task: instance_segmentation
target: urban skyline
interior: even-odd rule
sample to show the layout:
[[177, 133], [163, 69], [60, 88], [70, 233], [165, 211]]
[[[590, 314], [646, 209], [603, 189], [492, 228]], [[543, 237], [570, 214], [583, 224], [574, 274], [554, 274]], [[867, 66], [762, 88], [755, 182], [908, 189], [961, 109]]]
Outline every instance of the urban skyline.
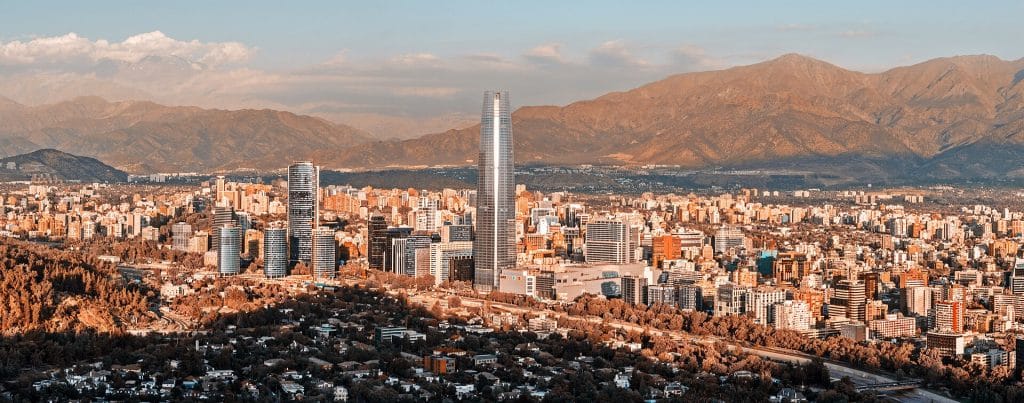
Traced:
[[304, 3], [40, 3], [10, 4], [0, 19], [0, 401], [671, 402], [1019, 402], [1024, 398], [1024, 59], [1017, 59], [1021, 2], [708, 3], [479, 3], [451, 2]]

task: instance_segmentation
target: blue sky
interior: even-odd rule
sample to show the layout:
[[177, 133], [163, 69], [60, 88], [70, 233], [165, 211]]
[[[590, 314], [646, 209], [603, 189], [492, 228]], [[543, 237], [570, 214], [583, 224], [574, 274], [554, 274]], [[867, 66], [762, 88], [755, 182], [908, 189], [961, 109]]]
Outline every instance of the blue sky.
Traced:
[[[164, 103], [225, 107], [273, 107], [321, 115], [335, 120], [376, 121], [383, 131], [432, 130], [472, 114], [480, 92], [488, 86], [509, 88], [521, 104], [559, 104], [633, 87], [671, 74], [753, 63], [791, 52], [802, 53], [856, 70], [875, 71], [943, 56], [986, 53], [1010, 60], [1024, 57], [1023, 1], [861, 1], [848, 3], [799, 1], [725, 2], [641, 1], [379, 1], [345, 2], [195, 1], [143, 2], [131, 1], [67, 2], [32, 1], [4, 4], [0, 13], [0, 94], [25, 103], [52, 102], [55, 98], [94, 93], [110, 98], [151, 98]], [[201, 61], [189, 73], [153, 63], [140, 64], [140, 57], [149, 53]], [[111, 72], [110, 61], [137, 65]], [[158, 31], [160, 35], [137, 36]]]

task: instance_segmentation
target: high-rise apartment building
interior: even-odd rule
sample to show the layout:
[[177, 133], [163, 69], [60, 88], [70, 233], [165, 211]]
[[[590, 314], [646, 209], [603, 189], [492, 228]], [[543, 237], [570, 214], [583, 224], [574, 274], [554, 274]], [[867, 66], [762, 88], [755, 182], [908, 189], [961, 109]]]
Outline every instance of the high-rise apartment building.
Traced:
[[192, 227], [188, 223], [182, 222], [177, 222], [172, 227], [173, 248], [178, 251], [187, 252], [189, 240], [192, 236]]
[[515, 267], [516, 260], [515, 197], [513, 146], [511, 120], [511, 108], [508, 93], [504, 91], [487, 91], [484, 96], [481, 124], [480, 151], [478, 161], [478, 178], [476, 198], [476, 237], [474, 241], [474, 288], [486, 293], [497, 288], [500, 270]]
[[780, 329], [786, 329], [800, 331], [811, 329], [812, 319], [809, 305], [806, 301], [788, 300], [775, 304], [772, 312], [773, 318], [772, 323], [775, 328]]
[[902, 289], [900, 293], [900, 301], [901, 309], [906, 316], [927, 316], [932, 307], [933, 297], [932, 288], [923, 286], [915, 286]]
[[865, 317], [866, 293], [864, 283], [860, 281], [852, 280], [840, 280], [835, 286], [833, 295], [830, 301], [828, 309], [830, 317], [842, 316], [855, 321], [863, 322]]
[[724, 226], [716, 231], [714, 238], [714, 251], [717, 253], [724, 253], [732, 249], [738, 249], [744, 246], [745, 237], [743, 233], [739, 228], [728, 226]]
[[964, 330], [964, 306], [962, 301], [939, 301], [934, 304], [932, 314], [933, 330], [952, 332], [955, 333], [962, 333]]
[[786, 300], [786, 292], [780, 289], [764, 288], [759, 287], [754, 289], [747, 295], [746, 312], [752, 312], [754, 317], [754, 323], [764, 325], [772, 324], [774, 320], [774, 313], [775, 305]]
[[623, 299], [626, 303], [634, 305], [643, 304], [647, 303], [645, 290], [648, 286], [646, 277], [627, 275], [620, 278], [621, 294]]
[[318, 224], [318, 196], [319, 168], [307, 161], [293, 163], [288, 167], [288, 224], [290, 260], [309, 264], [312, 257], [312, 236], [313, 230]]
[[631, 234], [632, 230], [628, 223], [614, 219], [600, 219], [587, 224], [585, 240], [586, 252], [586, 262], [593, 263], [626, 264], [635, 262], [635, 250], [637, 246], [634, 242], [634, 238]]
[[725, 284], [718, 287], [715, 298], [713, 307], [715, 316], [743, 315], [746, 311], [746, 303], [750, 292], [750, 288], [746, 287], [737, 286], [733, 284]]
[[265, 275], [269, 278], [275, 278], [287, 276], [288, 262], [287, 233], [287, 228], [281, 223], [274, 223], [265, 230], [263, 240], [264, 268]]
[[417, 208], [415, 212], [415, 223], [414, 228], [418, 231], [434, 232], [437, 228], [436, 222], [437, 220], [437, 201], [426, 197], [420, 197], [417, 204]]

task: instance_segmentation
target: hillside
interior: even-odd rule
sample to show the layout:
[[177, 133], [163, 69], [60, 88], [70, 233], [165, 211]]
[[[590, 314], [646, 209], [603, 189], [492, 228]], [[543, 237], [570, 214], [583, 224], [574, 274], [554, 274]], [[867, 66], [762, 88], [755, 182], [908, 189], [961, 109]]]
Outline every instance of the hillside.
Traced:
[[52, 149], [43, 149], [20, 155], [0, 159], [0, 179], [7, 181], [24, 180], [29, 180], [37, 176], [44, 176], [48, 178], [64, 181], [97, 182], [124, 182], [128, 179], [126, 173], [103, 163], [94, 158], [77, 156]]
[[[801, 165], [801, 159], [835, 159], [842, 171], [859, 159], [913, 161], [913, 175], [956, 176], [965, 164], [974, 164], [967, 174], [983, 176], [1005, 174], [1007, 170], [1020, 168], [1016, 162], [991, 167], [976, 160], [995, 150], [1016, 156], [1024, 150], [1024, 60], [1004, 61], [992, 56], [968, 56], [944, 58], [874, 74], [851, 71], [812, 58], [791, 54], [767, 62], [724, 70], [676, 75], [626, 92], [618, 92], [560, 107], [522, 107], [513, 114], [517, 163], [573, 164], [577, 163], [666, 164], [685, 167]], [[467, 164], [476, 159], [479, 126], [453, 130], [411, 140], [369, 143], [346, 150], [333, 160], [340, 167], [403, 165]]]
[[[848, 70], [813, 58], [792, 54], [761, 63], [722, 70], [677, 75], [636, 88], [562, 106], [524, 106], [513, 113], [516, 164], [569, 165], [573, 164], [670, 165], [692, 170], [723, 167], [780, 169], [819, 172], [846, 177], [946, 179], [1024, 177], [1019, 157], [1024, 153], [1024, 60], [1008, 61], [985, 55], [942, 58], [871, 74]], [[128, 172], [193, 171], [205, 172], [246, 169], [275, 170], [294, 160], [311, 159], [328, 168], [372, 168], [435, 165], [472, 166], [478, 154], [479, 126], [446, 131], [408, 140], [375, 141], [369, 133], [321, 119], [272, 110], [218, 110], [165, 106], [147, 102], [107, 102], [93, 96], [55, 104], [29, 107], [0, 98], [0, 157], [48, 147], [96, 158]]]
[[318, 150], [337, 150], [367, 141], [368, 134], [352, 127], [332, 123], [322, 119], [274, 110], [221, 110], [190, 107], [167, 106], [141, 101], [109, 102], [96, 97], [83, 97], [60, 103], [37, 106], [24, 106], [8, 100], [0, 101], [0, 156], [9, 156], [44, 148], [52, 148], [79, 155], [95, 157], [128, 172], [208, 171], [247, 168], [270, 169], [282, 167], [294, 160], [307, 158]]

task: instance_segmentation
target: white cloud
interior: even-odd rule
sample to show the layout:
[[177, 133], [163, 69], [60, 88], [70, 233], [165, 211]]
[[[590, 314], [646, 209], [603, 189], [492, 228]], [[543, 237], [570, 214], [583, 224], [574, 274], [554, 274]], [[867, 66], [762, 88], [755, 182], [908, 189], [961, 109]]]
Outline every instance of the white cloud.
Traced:
[[688, 44], [675, 48], [672, 53], [672, 63], [679, 68], [687, 70], [699, 70], [718, 69], [728, 65], [721, 60], [710, 55], [704, 48], [692, 44]]
[[606, 41], [590, 52], [590, 60], [592, 64], [607, 67], [641, 67], [649, 65], [647, 61], [638, 57], [634, 56], [632, 49], [622, 40], [613, 40], [611, 41]]
[[13, 65], [79, 63], [90, 61], [95, 62], [106, 59], [130, 63], [135, 63], [149, 56], [172, 56], [211, 66], [243, 62], [250, 58], [255, 50], [237, 42], [218, 42], [182, 41], [171, 38], [159, 31], [155, 31], [131, 36], [120, 42], [110, 42], [104, 39], [92, 40], [80, 36], [75, 33], [69, 33], [61, 36], [36, 38], [25, 42], [17, 40], [0, 44], [0, 64]]
[[247, 63], [256, 49], [238, 42], [205, 42], [175, 39], [157, 31], [131, 36], [120, 42], [86, 39], [75, 34], [0, 43], [0, 94], [26, 104], [50, 103], [81, 95], [98, 95], [112, 100], [146, 99], [165, 104], [221, 108], [274, 108], [315, 115], [343, 123], [361, 124], [387, 136], [423, 134], [413, 122], [423, 122], [422, 130], [433, 130], [446, 124], [461, 125], [478, 112], [481, 93], [486, 88], [506, 88], [514, 92], [517, 105], [563, 104], [641, 85], [677, 73], [717, 68], [729, 65], [703, 48], [690, 44], [670, 48], [644, 47], [618, 40], [607, 41], [592, 49], [570, 49], [555, 40], [508, 54], [487, 52], [441, 55], [426, 51], [366, 58], [344, 50], [316, 64], [271, 71], [255, 68]]
[[413, 53], [411, 54], [404, 54], [392, 58], [392, 62], [399, 65], [413, 66], [434, 65], [441, 59], [437, 56], [429, 53]]
[[540, 63], [565, 63], [565, 60], [562, 55], [561, 50], [561, 45], [557, 43], [551, 43], [547, 44], [543, 44], [530, 49], [524, 56], [529, 60]]

